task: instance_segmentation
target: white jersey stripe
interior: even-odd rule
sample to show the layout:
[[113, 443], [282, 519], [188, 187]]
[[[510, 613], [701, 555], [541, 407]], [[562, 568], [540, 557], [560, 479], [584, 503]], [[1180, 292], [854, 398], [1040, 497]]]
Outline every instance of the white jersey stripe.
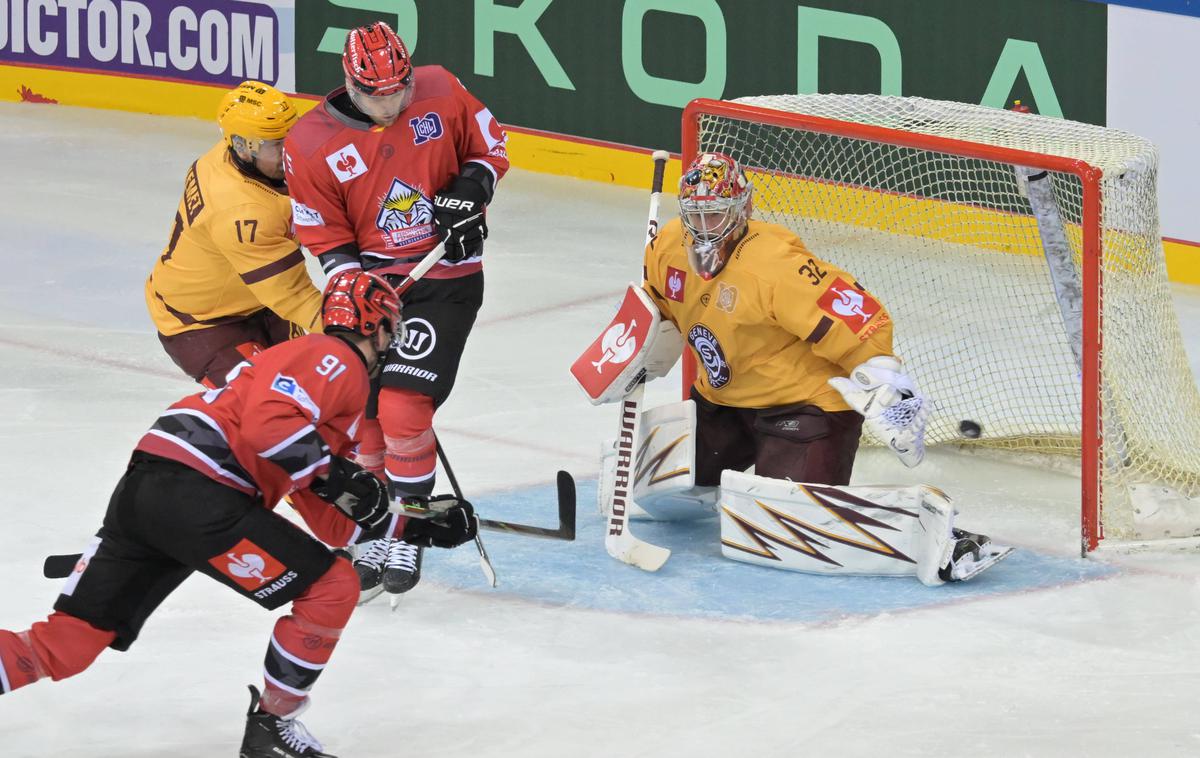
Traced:
[[279, 681], [270, 675], [264, 668], [263, 674], [264, 679], [280, 689], [300, 697], [306, 697], [308, 694], [308, 690], [302, 690], [291, 687]]
[[298, 481], [309, 474], [316, 469], [323, 465], [329, 464], [331, 457], [328, 454], [304, 469], [297, 472], [291, 475], [291, 480]]
[[316, 431], [315, 427], [310, 424], [303, 427], [298, 431], [273, 447], [265, 451], [258, 453], [258, 456], [262, 458], [270, 458], [282, 450], [296, 442], [298, 439], [311, 433], [315, 435]]
[[315, 671], [320, 671], [324, 669], [326, 664], [313, 663], [304, 660], [288, 652], [278, 641], [273, 633], [271, 639], [271, 644], [275, 652], [282, 657], [303, 668]]
[[200, 420], [213, 429], [222, 439], [228, 446], [228, 439], [220, 425], [213, 419], [200, 411], [184, 408], [165, 411], [161, 415], [162, 417], [178, 415], [186, 415], [191, 416]]
[[208, 456], [190, 444], [176, 436], [156, 429], [150, 429], [146, 434], [155, 436], [178, 446], [203, 463], [219, 476], [227, 479], [246, 489], [256, 493], [260, 492], [256, 485], [246, 481], [225, 469]]
[[2, 660], [0, 658], [0, 694], [4, 693], [8, 693], [13, 690]]
[[386, 472], [389, 479], [396, 482], [409, 483], [417, 483], [426, 481], [433, 478], [436, 473], [436, 469], [427, 474], [415, 477], [406, 477], [394, 475], [390, 472]]

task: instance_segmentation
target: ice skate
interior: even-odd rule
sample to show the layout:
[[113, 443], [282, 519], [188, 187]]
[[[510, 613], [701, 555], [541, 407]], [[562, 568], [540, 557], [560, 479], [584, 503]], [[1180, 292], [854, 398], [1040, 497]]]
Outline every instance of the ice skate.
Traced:
[[388, 559], [390, 539], [385, 538], [363, 543], [357, 546], [357, 556], [352, 563], [359, 577], [360, 583], [360, 593], [358, 605], [365, 605], [384, 591], [383, 576], [385, 564]]
[[948, 582], [967, 581], [1007, 557], [1013, 552], [1014, 548], [995, 545], [986, 535], [977, 534], [954, 528], [952, 534], [956, 541], [948, 564], [938, 571], [942, 580]]
[[408, 592], [419, 583], [421, 566], [423, 555], [423, 548], [409, 544], [401, 540], [391, 540], [388, 547], [386, 560], [382, 572], [382, 584], [385, 591], [393, 596], [393, 606], [398, 595]]
[[296, 718], [307, 707], [307, 703], [285, 718], [259, 710], [260, 692], [253, 686], [249, 686], [252, 698], [247, 715], [247, 725], [238, 758], [337, 758], [332, 754], [324, 752], [321, 745]]

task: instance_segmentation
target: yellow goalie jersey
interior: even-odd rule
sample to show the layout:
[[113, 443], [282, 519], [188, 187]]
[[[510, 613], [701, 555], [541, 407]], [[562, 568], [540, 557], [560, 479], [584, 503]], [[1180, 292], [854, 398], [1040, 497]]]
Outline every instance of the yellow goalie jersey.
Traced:
[[311, 282], [292, 226], [290, 202], [287, 193], [240, 172], [228, 154], [226, 145], [222, 141], [194, 163], [187, 173], [183, 197], [176, 214], [170, 240], [148, 279], [145, 292], [149, 310], [158, 332], [166, 336], [237, 321], [265, 307], [308, 332], [321, 331], [320, 314], [321, 294]]
[[707, 282], [689, 267], [682, 225], [676, 218], [664, 226], [656, 240], [645, 250], [645, 287], [663, 314], [674, 322], [691, 347], [700, 367], [695, 387], [704, 398], [716, 404], [745, 408], [765, 408], [806, 402], [828, 411], [850, 410], [838, 392], [826, 383], [830, 377], [847, 375], [855, 366], [876, 355], [892, 355], [892, 321], [885, 308], [848, 273], [815, 257], [793, 233], [781, 226], [752, 220], [721, 272]]

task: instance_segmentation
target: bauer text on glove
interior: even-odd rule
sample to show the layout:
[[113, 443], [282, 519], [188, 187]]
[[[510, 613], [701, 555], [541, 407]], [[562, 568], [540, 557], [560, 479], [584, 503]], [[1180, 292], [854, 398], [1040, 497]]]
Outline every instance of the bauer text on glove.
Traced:
[[467, 176], [458, 176], [445, 188], [434, 196], [434, 219], [445, 245], [445, 260], [452, 262], [458, 262], [482, 253], [482, 245], [488, 234], [485, 215], [487, 192], [480, 182]]

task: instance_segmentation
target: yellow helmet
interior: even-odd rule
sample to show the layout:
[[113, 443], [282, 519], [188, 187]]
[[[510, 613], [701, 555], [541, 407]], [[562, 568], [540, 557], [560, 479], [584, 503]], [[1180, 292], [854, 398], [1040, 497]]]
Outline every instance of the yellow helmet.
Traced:
[[263, 140], [282, 140], [298, 118], [298, 111], [286, 94], [267, 84], [249, 79], [224, 95], [218, 109], [217, 119], [227, 145], [235, 147], [234, 139], [239, 137], [251, 154], [255, 154]]

